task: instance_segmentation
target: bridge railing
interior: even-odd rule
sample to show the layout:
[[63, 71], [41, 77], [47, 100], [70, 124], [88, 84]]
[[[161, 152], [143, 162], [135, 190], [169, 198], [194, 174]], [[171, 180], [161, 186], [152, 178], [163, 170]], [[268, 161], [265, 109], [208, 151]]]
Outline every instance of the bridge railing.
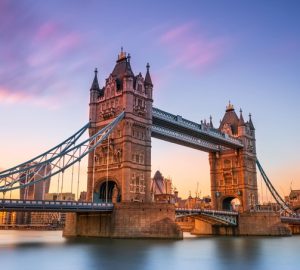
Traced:
[[96, 203], [88, 202], [66, 201], [40, 200], [27, 200], [5, 199], [0, 199], [0, 210], [12, 210], [16, 211], [21, 210], [21, 211], [25, 210], [38, 211], [47, 211], [64, 210], [68, 211], [77, 210], [91, 210], [98, 211], [96, 210], [110, 211], [114, 208], [112, 203]]
[[176, 210], [175, 211], [179, 213], [184, 213], [188, 212], [193, 213], [205, 213], [212, 214], [225, 215], [229, 215], [238, 216], [239, 214], [238, 212], [234, 211], [215, 210], [209, 209], [198, 209], [180, 208], [176, 208]]
[[198, 132], [209, 135], [214, 137], [225, 141], [229, 141], [237, 145], [238, 146], [242, 147], [243, 145], [241, 141], [228, 135], [211, 128], [202, 127], [202, 125], [191, 121], [181, 117], [181, 116], [177, 115], [177, 116], [154, 107], [153, 108], [152, 112], [153, 116], [169, 121], [181, 126], [186, 127]]

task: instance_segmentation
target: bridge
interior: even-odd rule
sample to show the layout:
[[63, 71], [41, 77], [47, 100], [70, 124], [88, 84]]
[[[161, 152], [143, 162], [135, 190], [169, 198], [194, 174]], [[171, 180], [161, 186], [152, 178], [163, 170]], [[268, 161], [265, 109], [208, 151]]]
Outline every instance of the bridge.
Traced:
[[[258, 204], [257, 166], [269, 191], [285, 213], [292, 217], [295, 213], [283, 200], [270, 181], [257, 159], [255, 129], [250, 115], [249, 120], [245, 121], [241, 110], [239, 117], [235, 112], [233, 105], [229, 103], [219, 127], [214, 128], [211, 118], [209, 123], [204, 122], [198, 123], [186, 119], [180, 116], [153, 107], [153, 86], [148, 63], [145, 78], [139, 73], [136, 77], [132, 71], [129, 57], [122, 50], [112, 72], [107, 79], [104, 88], [99, 86], [96, 69], [90, 92], [89, 122], [61, 143], [38, 156], [4, 171], [0, 172], [0, 191], [3, 195], [0, 205], [0, 211], [56, 211], [73, 213], [69, 226], [73, 228], [71, 234], [82, 229], [75, 221], [85, 217], [90, 231], [94, 231], [90, 215], [83, 217], [81, 213], [99, 213], [99, 220], [104, 218], [108, 224], [115, 224], [116, 237], [131, 237], [126, 230], [127, 226], [136, 227], [134, 236], [141, 237], [149, 236], [160, 237], [166, 235], [158, 228], [168, 228], [169, 237], [178, 237], [178, 231], [174, 236], [175, 217], [192, 217], [202, 219], [209, 223], [237, 227], [239, 214], [231, 210], [231, 200], [238, 199], [241, 205], [240, 212], [248, 212]], [[151, 137], [209, 153], [211, 192], [213, 210], [193, 209], [182, 209], [160, 204], [155, 204], [151, 192]], [[43, 195], [49, 189], [50, 181], [57, 179], [57, 194], [61, 194], [66, 184], [66, 172], [69, 171], [69, 183], [72, 194], [76, 181], [79, 187], [80, 163], [84, 157], [88, 157], [87, 194], [86, 202], [44, 200]], [[21, 200], [6, 199], [5, 194], [11, 194], [12, 190], [20, 190]], [[100, 213], [110, 213], [115, 221], [107, 220], [107, 215], [102, 217]], [[168, 226], [162, 221], [166, 219], [170, 221]], [[89, 133], [88, 139], [84, 139], [85, 132]], [[131, 215], [137, 216], [135, 220], [130, 219]], [[150, 228], [147, 222], [154, 225]], [[74, 166], [79, 167], [76, 172]], [[42, 196], [37, 199], [38, 193]], [[142, 226], [143, 232], [139, 231]]]

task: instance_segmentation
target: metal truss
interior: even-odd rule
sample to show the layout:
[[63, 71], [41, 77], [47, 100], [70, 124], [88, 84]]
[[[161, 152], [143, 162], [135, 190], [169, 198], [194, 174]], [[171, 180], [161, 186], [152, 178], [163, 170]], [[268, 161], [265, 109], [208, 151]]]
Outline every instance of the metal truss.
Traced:
[[221, 150], [221, 148], [217, 145], [192, 136], [181, 133], [167, 128], [155, 125], [152, 125], [151, 129], [152, 131], [152, 135], [155, 139], [157, 136], [157, 138], [187, 146], [205, 151], [210, 152], [216, 152]]
[[176, 218], [185, 217], [192, 217], [201, 219], [206, 221], [210, 223], [219, 224], [230, 226], [237, 226], [238, 224], [238, 214], [237, 212], [229, 211], [222, 211], [203, 209], [191, 209], [177, 208], [175, 212], [176, 212]]
[[296, 214], [293, 209], [290, 208], [287, 204], [282, 198], [274, 187], [271, 182], [267, 176], [260, 163], [256, 158], [256, 163], [259, 170], [263, 178], [263, 179], [271, 194], [275, 200], [280, 206], [282, 209], [282, 210], [291, 215], [296, 215]]
[[85, 126], [71, 137], [62, 143], [33, 159], [0, 173], [0, 192], [4, 193], [11, 190], [24, 188], [33, 185], [42, 181], [49, 181], [51, 177], [65, 171], [68, 168], [74, 164], [81, 161], [81, 159], [91, 152], [108, 137], [114, 128], [123, 118], [125, 113], [122, 112], [110, 123], [95, 134], [82, 142], [78, 143], [78, 140], [87, 129], [89, 124]]
[[153, 118], [157, 118], [173, 124], [177, 126], [180, 126], [189, 129], [205, 136], [208, 136], [212, 138], [216, 139], [220, 142], [225, 142], [233, 146], [238, 147], [243, 147], [243, 146], [242, 142], [238, 139], [230, 136], [219, 131], [213, 128], [209, 128], [200, 124], [191, 121], [181, 117], [181, 116], [177, 115], [177, 116], [154, 107], [152, 109], [152, 114]]
[[[6, 185], [6, 182], [11, 182], [16, 181], [15, 176], [18, 175], [18, 180], [25, 181], [26, 173], [24, 175], [24, 172], [29, 171], [33, 171], [38, 172], [43, 170], [45, 168], [40, 164], [45, 164], [56, 156], [62, 153], [67, 150], [78, 141], [78, 140], [85, 132], [89, 126], [89, 122], [71, 136], [65, 140], [61, 143], [45, 152], [31, 159], [16, 166], [0, 172], [0, 186]], [[23, 172], [23, 176], [22, 175]]]

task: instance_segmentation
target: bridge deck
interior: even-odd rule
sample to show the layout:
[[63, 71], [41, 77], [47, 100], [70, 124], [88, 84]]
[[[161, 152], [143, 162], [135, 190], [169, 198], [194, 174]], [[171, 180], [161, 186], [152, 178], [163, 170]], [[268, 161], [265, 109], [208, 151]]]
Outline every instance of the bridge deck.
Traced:
[[0, 211], [7, 211], [38, 212], [111, 212], [113, 209], [113, 203], [94, 203], [86, 202], [64, 201], [53, 201], [31, 200], [24, 200], [4, 199], [0, 199]]
[[[243, 146], [242, 142], [238, 139], [227, 135], [222, 133], [218, 130], [213, 128], [209, 128], [200, 124], [193, 122], [189, 120], [185, 119], [178, 115], [177, 116], [154, 107], [152, 110], [152, 117], [153, 125], [159, 128], [163, 128], [163, 129], [175, 131], [184, 135], [188, 135], [200, 139], [205, 142], [216, 145], [217, 146], [221, 146], [229, 148], [234, 149], [242, 148]], [[158, 139], [163, 139], [162, 136], [168, 137], [168, 134], [164, 134]]]

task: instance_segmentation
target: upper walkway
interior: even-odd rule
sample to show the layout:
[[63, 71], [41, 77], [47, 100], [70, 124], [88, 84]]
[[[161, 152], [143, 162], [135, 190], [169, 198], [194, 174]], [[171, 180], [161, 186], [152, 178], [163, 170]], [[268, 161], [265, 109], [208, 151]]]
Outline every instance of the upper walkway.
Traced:
[[168, 141], [195, 148], [204, 151], [211, 152], [211, 151], [215, 152], [221, 150], [222, 146], [224, 148], [236, 149], [244, 147], [243, 146], [242, 142], [237, 138], [228, 135], [223, 133], [216, 129], [208, 126], [196, 123], [181, 117], [180, 115], [175, 115], [153, 107], [152, 112], [152, 120], [153, 124], [152, 129], [152, 136], [155, 138], [162, 139]]

